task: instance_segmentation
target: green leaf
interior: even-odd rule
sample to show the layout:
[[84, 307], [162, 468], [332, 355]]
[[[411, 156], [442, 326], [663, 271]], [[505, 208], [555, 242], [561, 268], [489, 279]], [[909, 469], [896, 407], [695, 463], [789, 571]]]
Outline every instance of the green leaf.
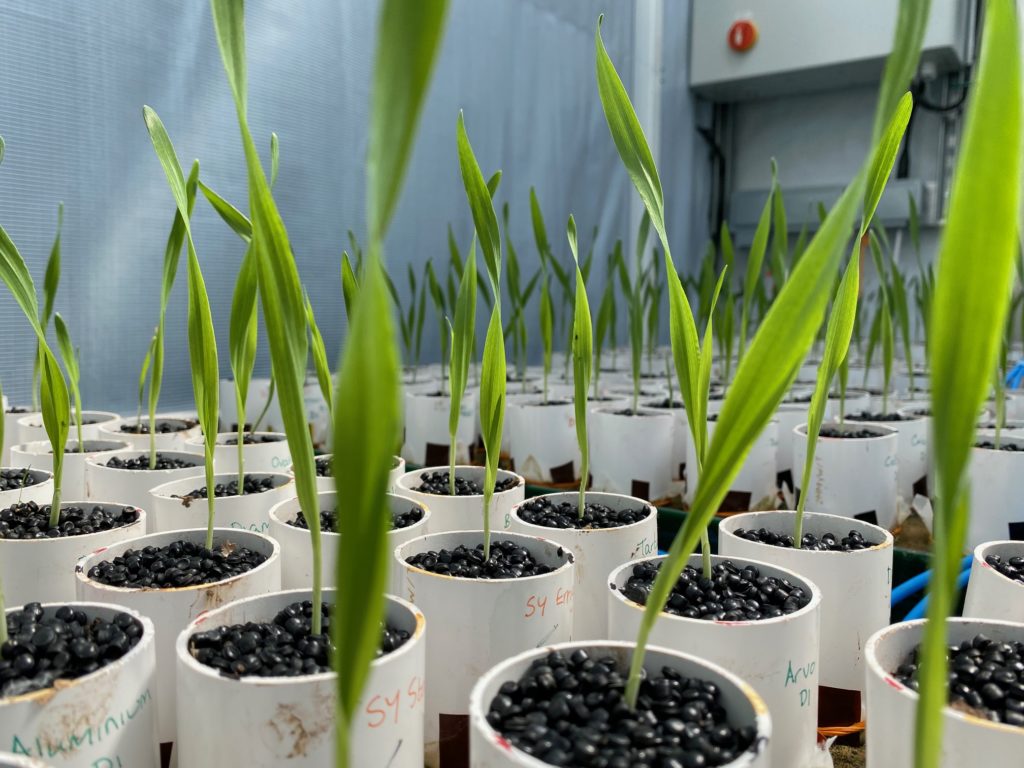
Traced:
[[550, 247], [543, 215], [536, 195], [535, 188], [531, 185], [530, 192], [530, 201], [531, 217], [534, 235], [538, 253], [542, 266], [545, 266], [550, 252]]
[[314, 367], [321, 392], [326, 404], [329, 417], [333, 412], [333, 384], [330, 368], [322, 335], [316, 322], [315, 315], [309, 296], [305, 294], [305, 310], [310, 336], [310, 349], [314, 363]]
[[474, 238], [461, 278], [455, 305], [455, 321], [452, 333], [450, 372], [450, 407], [449, 411], [450, 461], [450, 470], [449, 475], [451, 495], [455, 495], [455, 475], [454, 471], [457, 446], [456, 439], [460, 417], [462, 401], [468, 380], [470, 364], [473, 355], [475, 344], [476, 310], [476, 242]]
[[582, 517], [585, 510], [585, 493], [589, 475], [589, 444], [587, 424], [588, 398], [593, 357], [592, 321], [586, 291], [586, 284], [578, 262], [577, 234], [574, 217], [570, 215], [567, 226], [567, 236], [576, 267], [576, 282], [574, 308], [573, 335], [571, 351], [573, 362], [574, 390], [574, 408], [577, 439], [581, 457], [580, 485], [578, 503], [578, 515]]
[[58, 205], [57, 230], [45, 271], [43, 291], [44, 299], [44, 307], [41, 322], [44, 329], [48, 326], [49, 321], [52, 316], [55, 299], [59, 283], [61, 268], [61, 236], [63, 217], [63, 202]]
[[543, 351], [543, 361], [544, 397], [546, 402], [548, 391], [547, 382], [551, 369], [552, 361], [554, 330], [554, 310], [553, 301], [550, 293], [547, 275], [545, 274], [541, 286], [539, 306], [539, 322]]
[[[777, 183], [773, 198], [772, 248], [774, 256], [774, 262], [785, 267], [789, 259], [788, 228], [787, 216], [781, 187]], [[784, 282], [785, 275], [784, 270], [776, 275], [776, 279], [779, 286]]]
[[498, 191], [502, 177], [502, 171], [498, 169], [487, 181], [487, 186], [490, 197], [493, 199]]
[[78, 357], [65, 322], [59, 312], [55, 314], [54, 321], [58, 347], [65, 369], [74, 404], [78, 448], [79, 452], [84, 452], [84, 444], [82, 440], [82, 405], [80, 387], [80, 369]]
[[276, 132], [271, 132], [271, 174], [270, 183], [271, 189], [275, 184], [277, 179], [279, 168], [279, 140]]
[[954, 173], [949, 212], [939, 252], [928, 340], [931, 372], [933, 447], [936, 478], [935, 543], [926, 625], [921, 648], [921, 689], [917, 711], [915, 767], [934, 768], [942, 755], [942, 710], [947, 701], [946, 618], [951, 611], [970, 512], [965, 474], [974, 439], [976, 416], [987, 394], [1005, 323], [1018, 244], [1018, 221], [1021, 198], [1021, 58], [1018, 22], [1012, 1], [989, 0], [984, 18], [980, 57], [971, 89], [957, 169]]
[[251, 245], [244, 254], [234, 288], [232, 300], [229, 327], [229, 353], [236, 395], [236, 405], [239, 437], [244, 430], [246, 401], [254, 367], [257, 345], [257, 307], [258, 285], [258, 264]]
[[245, 242], [249, 242], [252, 235], [252, 226], [250, 220], [234, 206], [201, 181], [199, 181], [199, 188], [213, 208], [227, 225]]
[[920, 259], [920, 251], [921, 247], [920, 240], [920, 225], [919, 214], [916, 201], [912, 193], [908, 191], [909, 223], [909, 233], [915, 252], [918, 262], [919, 268], [923, 269]]
[[497, 219], [495, 214], [489, 189], [484, 180], [467, 135], [463, 115], [460, 111], [457, 123], [457, 146], [461, 173], [478, 240], [479, 240], [496, 305], [500, 304], [501, 243]]
[[140, 374], [138, 381], [138, 398], [137, 423], [141, 426], [141, 418], [144, 399], [145, 387], [147, 380], [151, 362], [157, 340], [157, 335], [155, 330], [154, 334], [148, 347], [142, 363]]
[[[343, 251], [341, 268], [343, 297], [347, 317], [350, 323], [354, 315], [355, 298], [358, 292], [358, 281], [349, 259], [349, 254]], [[415, 287], [413, 291], [415, 294]]]
[[770, 191], [762, 209], [748, 256], [747, 266], [742, 295], [739, 344], [739, 355], [741, 362], [746, 348], [751, 306], [756, 290], [762, 279], [761, 270], [767, 247], [772, 215], [773, 200], [777, 189], [776, 166], [773, 158]]
[[[910, 93], [904, 93], [895, 106], [894, 115], [888, 129], [882, 134], [880, 142], [875, 146], [869, 173], [864, 205], [864, 214], [861, 226], [861, 234], [867, 231], [867, 224], [873, 217], [895, 162], [902, 139], [912, 111], [913, 103]], [[895, 125], [897, 129], [891, 129]]]

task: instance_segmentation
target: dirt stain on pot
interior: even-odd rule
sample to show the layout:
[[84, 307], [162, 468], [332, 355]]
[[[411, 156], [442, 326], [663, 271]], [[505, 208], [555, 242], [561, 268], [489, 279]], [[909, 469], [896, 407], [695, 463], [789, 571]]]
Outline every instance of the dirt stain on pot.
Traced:
[[273, 718], [266, 723], [266, 731], [271, 737], [271, 748], [276, 755], [289, 759], [305, 757], [317, 751], [323, 739], [329, 735], [334, 721], [334, 708], [333, 691], [318, 686], [313, 701], [308, 703], [278, 703]]

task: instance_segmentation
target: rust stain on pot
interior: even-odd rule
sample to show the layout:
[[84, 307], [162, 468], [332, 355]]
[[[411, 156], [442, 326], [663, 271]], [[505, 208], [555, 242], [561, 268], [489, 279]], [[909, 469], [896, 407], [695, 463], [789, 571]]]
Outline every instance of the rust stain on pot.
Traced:
[[328, 737], [334, 722], [334, 712], [333, 689], [329, 690], [317, 690], [315, 699], [308, 703], [279, 703], [273, 717], [266, 724], [266, 731], [271, 737], [275, 754], [290, 759], [305, 757], [317, 751], [324, 738]]
[[[80, 684], [80, 680], [57, 680], [52, 688], [42, 691], [46, 696], [39, 699], [40, 705], [45, 708], [37, 731], [39, 740], [50, 748], [62, 751], [69, 734], [77, 734], [90, 728], [97, 716], [101, 722], [110, 708], [122, 674], [118, 671], [112, 674], [102, 675]], [[51, 704], [52, 699], [64, 691], [70, 692], [67, 696], [62, 696], [55, 704]], [[67, 748], [72, 752], [77, 748], [72, 740]]]

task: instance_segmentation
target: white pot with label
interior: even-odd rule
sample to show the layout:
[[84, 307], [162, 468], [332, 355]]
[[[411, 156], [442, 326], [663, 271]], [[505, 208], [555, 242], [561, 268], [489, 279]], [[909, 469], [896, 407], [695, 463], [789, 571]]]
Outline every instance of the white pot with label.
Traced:
[[30, 762], [12, 764], [60, 768], [115, 768], [119, 765], [143, 768], [156, 768], [160, 766], [156, 735], [156, 657], [154, 624], [144, 615], [122, 606], [83, 601], [42, 606], [47, 613], [68, 605], [92, 618], [110, 619], [125, 612], [142, 625], [140, 641], [123, 656], [90, 674], [71, 680], [62, 680], [54, 687], [0, 699], [0, 741], [22, 759]]
[[[586, 492], [585, 504], [602, 504], [613, 510], [634, 509], [647, 511], [647, 516], [631, 524], [609, 528], [554, 528], [525, 521], [519, 514], [533, 499], [522, 502], [513, 508], [511, 530], [537, 537], [547, 538], [561, 544], [575, 555], [575, 578], [574, 640], [603, 640], [607, 634], [608, 619], [606, 593], [608, 589], [608, 574], [623, 563], [654, 555], [657, 551], [657, 513], [655, 508], [646, 501], [622, 495], [594, 492]], [[554, 504], [568, 503], [578, 510], [578, 492], [565, 492], [540, 497]]]
[[[905, 768], [914, 764], [914, 724], [919, 695], [897, 680], [894, 673], [921, 642], [925, 619], [895, 624], [879, 631], [868, 640], [865, 651], [867, 659], [867, 764], [873, 768]], [[964, 768], [981, 762], [986, 765], [1019, 765], [1024, 745], [1024, 728], [991, 721], [951, 706], [942, 709], [942, 745], [939, 768]], [[1024, 625], [1002, 621], [952, 618], [947, 620], [949, 644], [957, 644], [981, 634], [996, 642], [1024, 641]]]
[[162, 547], [180, 541], [204, 544], [207, 532], [205, 528], [151, 534], [102, 548], [82, 558], [75, 567], [78, 600], [122, 605], [148, 616], [154, 624], [157, 666], [157, 684], [155, 690], [158, 720], [157, 736], [161, 743], [175, 742], [175, 666], [174, 647], [178, 634], [192, 621], [204, 612], [241, 598], [266, 594], [280, 590], [280, 546], [267, 536], [248, 531], [227, 529], [214, 529], [214, 547], [227, 543], [257, 552], [267, 558], [260, 565], [244, 573], [221, 581], [201, 585], [162, 589], [119, 587], [102, 583], [89, 577], [90, 570], [102, 560], [111, 560], [129, 550], [140, 550], [147, 546]]
[[[116, 413], [103, 411], [83, 411], [81, 434], [83, 441], [105, 439], [107, 437], [101, 437], [101, 430], [120, 420], [120, 416]], [[17, 434], [19, 443], [27, 443], [48, 440], [41, 413], [32, 413], [21, 417], [17, 422]], [[77, 441], [78, 437], [77, 423], [74, 409], [71, 410], [68, 439]]]
[[985, 542], [1000, 540], [1024, 540], [1024, 512], [1015, 501], [1024, 498], [1024, 437], [1013, 437], [1006, 435], [1000, 438], [1000, 450], [980, 445], [995, 446], [994, 436], [981, 436], [971, 451], [968, 466], [968, 477], [971, 513], [968, 530], [967, 545], [973, 548]]
[[848, 415], [847, 420], [853, 424], [870, 424], [884, 426], [896, 430], [898, 437], [898, 452], [897, 485], [900, 496], [908, 502], [912, 501], [915, 494], [927, 495], [928, 477], [928, 439], [930, 419], [923, 415], [901, 410], [896, 413], [896, 420], [874, 420], [856, 415]]
[[[216, 497], [214, 507], [214, 525], [219, 528], [239, 529], [266, 534], [270, 529], [269, 510], [281, 502], [296, 495], [294, 480], [285, 473], [253, 473], [246, 473], [246, 477], [270, 483], [272, 487], [267, 491]], [[204, 495], [191, 496], [194, 491], [206, 489], [206, 481], [204, 476], [174, 480], [154, 488], [149, 493], [150, 529], [152, 533], [205, 527], [208, 520], [208, 502]], [[237, 475], [219, 473], [214, 476], [215, 487], [237, 481]]]
[[4, 410], [3, 414], [4, 424], [4, 438], [0, 460], [0, 466], [10, 466], [10, 447], [20, 443], [18, 421], [26, 416], [33, 415], [41, 419], [41, 412], [32, 410], [29, 406], [11, 406], [7, 404], [6, 396], [4, 399]]
[[406, 563], [408, 556], [460, 546], [474, 547], [483, 541], [482, 531], [456, 531], [429, 535], [412, 540], [396, 548], [395, 557], [401, 572], [399, 596], [414, 604], [425, 615], [428, 626], [426, 649], [425, 765], [431, 768], [465, 762], [469, 738], [469, 693], [479, 677], [490, 667], [516, 654], [544, 645], [572, 639], [574, 571], [572, 555], [556, 542], [504, 531], [497, 538], [517, 541], [539, 562], [552, 568], [548, 574], [512, 579], [474, 579], [435, 574]]
[[1005, 574], [988, 562], [989, 557], [998, 558], [1007, 566], [1014, 559], [1013, 566], [1018, 573], [1024, 574], [1024, 541], [1013, 541], [1006, 540], [986, 542], [978, 545], [974, 551], [962, 616], [971, 618], [1010, 621], [1024, 624], [1024, 581]]
[[576, 437], [575, 416], [575, 407], [571, 398], [549, 399], [546, 403], [543, 398], [533, 395], [519, 396], [508, 397], [506, 420], [513, 469], [529, 481], [548, 483], [573, 483], [577, 478], [580, 466], [580, 456]]
[[[402, 452], [403, 457], [410, 462], [423, 466], [449, 462], [449, 421], [450, 397], [435, 387], [430, 387], [428, 392], [407, 391], [405, 395], [405, 442]], [[475, 441], [477, 430], [477, 411], [478, 393], [468, 387], [461, 401], [459, 425], [456, 435], [456, 462], [468, 463], [470, 447]]]
[[718, 553], [727, 557], [772, 563], [804, 576], [816, 585], [822, 593], [821, 616], [820, 683], [828, 687], [863, 691], [865, 675], [863, 648], [868, 637], [890, 622], [894, 537], [885, 529], [857, 520], [805, 511], [803, 531], [820, 537], [830, 532], [840, 539], [854, 529], [875, 546], [867, 549], [851, 551], [817, 551], [776, 546], [740, 537], [736, 532], [741, 529], [756, 531], [763, 528], [773, 533], [793, 535], [796, 517], [795, 511], [781, 510], [739, 514], [723, 520], [719, 527]]
[[[74, 499], [86, 499], [85, 464], [88, 459], [105, 457], [129, 448], [125, 441], [84, 440], [84, 451], [79, 451], [77, 441], [69, 441], [65, 450], [62, 473], [62, 497]], [[48, 439], [11, 446], [11, 467], [29, 467], [53, 472], [53, 458], [52, 447]]]
[[[277, 613], [293, 603], [310, 600], [313, 592], [303, 589], [241, 599], [202, 614], [180, 633], [176, 642], [179, 738], [176, 749], [180, 766], [217, 766], [221, 768], [316, 768], [335, 764], [337, 679], [333, 672], [291, 677], [282, 676], [230, 678], [196, 660], [190, 650], [190, 637], [219, 627], [272, 621]], [[350, 766], [386, 765], [390, 768], [421, 768], [423, 763], [425, 632], [424, 616], [415, 606], [391, 596], [386, 596], [386, 624], [409, 633], [409, 639], [394, 651], [373, 661], [350, 731]], [[334, 590], [325, 590], [323, 600], [333, 602]]]
[[[312, 588], [313, 579], [310, 533], [304, 522], [300, 525], [295, 524], [301, 514], [301, 505], [298, 498], [293, 497], [276, 504], [269, 512], [270, 527], [269, 535], [280, 544], [282, 551], [282, 589]], [[392, 528], [388, 535], [388, 552], [406, 541], [425, 535], [428, 531], [430, 510], [418, 502], [395, 494], [387, 494], [392, 520]], [[326, 530], [322, 524], [321, 533], [323, 541], [321, 571], [323, 584], [334, 584], [341, 533]], [[343, 524], [344, 508], [339, 509], [335, 491], [318, 492], [318, 502], [322, 519], [325, 512], [332, 512], [336, 520], [339, 513]]]
[[0, 510], [17, 503], [35, 502], [39, 504], [49, 503], [53, 495], [53, 474], [49, 471], [18, 467], [3, 467], [0, 471], [12, 479], [17, 479], [18, 483], [32, 482], [28, 485], [25, 485], [0, 492]]
[[[428, 533], [437, 533], [456, 530], [471, 530], [483, 527], [483, 495], [456, 495], [427, 493], [419, 490], [423, 481], [423, 476], [432, 473], [448, 473], [450, 467], [442, 466], [408, 472], [400, 477], [396, 485], [396, 493], [418, 502], [431, 510]], [[508, 529], [511, 524], [511, 509], [525, 499], [525, 480], [517, 474], [498, 469], [496, 489], [503, 484], [510, 486], [504, 490], [496, 490], [491, 500], [488, 516], [491, 530], [496, 532]], [[483, 487], [485, 472], [484, 467], [456, 465], [456, 477], [474, 482], [479, 486]]]
[[[778, 421], [772, 418], [755, 440], [739, 472], [733, 480], [728, 492], [720, 506], [722, 512], [740, 512], [770, 506], [774, 506], [777, 494], [777, 468], [776, 455], [778, 447]], [[689, 500], [692, 504], [693, 496], [698, 486], [700, 474], [696, 462], [688, 474], [692, 480], [688, 485]], [[709, 442], [717, 426], [717, 415], [711, 415], [707, 424]], [[691, 436], [688, 452], [694, 454]]]
[[670, 405], [668, 396], [664, 398], [649, 400], [643, 403], [644, 410], [663, 411], [671, 414], [674, 418], [673, 433], [672, 464], [672, 479], [681, 493], [685, 490], [686, 473], [689, 445], [689, 427], [687, 413], [682, 401], [673, 397]]
[[[504, 683], [519, 680], [537, 660], [545, 658], [551, 651], [559, 651], [568, 656], [581, 648], [593, 657], [611, 656], [617, 659], [623, 674], [627, 674], [635, 644], [609, 641], [589, 642], [585, 641], [559, 644], [525, 651], [494, 666], [483, 675], [473, 688], [470, 697], [471, 739], [471, 768], [545, 768], [550, 765], [511, 746], [508, 740], [492, 728], [486, 717], [492, 702]], [[647, 647], [643, 666], [650, 675], [660, 674], [662, 669], [671, 668], [687, 678], [695, 678], [716, 685], [731, 725], [735, 727], [750, 726], [756, 731], [751, 748], [722, 768], [765, 768], [768, 764], [768, 753], [772, 732], [771, 719], [763, 700], [750, 685], [726, 669], [699, 658], [660, 647]]]
[[[107, 530], [86, 534], [37, 539], [12, 539], [0, 537], [0, 582], [7, 605], [20, 606], [30, 602], [70, 602], [76, 599], [75, 566], [80, 558], [98, 549], [144, 535], [147, 530], [147, 514], [139, 509], [133, 522]], [[86, 502], [61, 502], [62, 510], [71, 506], [90, 508], [98, 506], [111, 510], [125, 505], [90, 501]], [[44, 509], [51, 509], [48, 500]]]
[[[174, 463], [174, 468], [148, 469], [149, 452], [136, 449], [125, 450], [86, 459], [85, 470], [86, 496], [90, 498], [108, 499], [146, 509], [151, 501], [149, 490], [176, 479], [204, 477], [203, 459], [194, 454], [182, 451], [158, 451], [158, 457]], [[136, 462], [143, 461], [144, 469], [124, 468], [125, 462]]]
[[[278, 473], [289, 472], [291, 465], [291, 457], [285, 433], [263, 432], [252, 433], [246, 432], [244, 437], [243, 452], [244, 470], [248, 473]], [[217, 434], [217, 441], [214, 451], [215, 462], [219, 472], [228, 473], [237, 473], [239, 461], [237, 440], [238, 436], [237, 432], [225, 432]], [[202, 435], [197, 435], [186, 442], [185, 450], [205, 456], [205, 443]]]
[[670, 495], [673, 489], [673, 454], [676, 420], [673, 413], [643, 410], [635, 414], [626, 414], [613, 408], [599, 408], [591, 411], [589, 418], [592, 486], [593, 490], [628, 495], [648, 500], [662, 499]]
[[[763, 575], [786, 579], [812, 596], [807, 605], [791, 614], [755, 621], [728, 622], [708, 621], [662, 613], [650, 634], [650, 643], [701, 658], [724, 667], [748, 682], [764, 700], [773, 721], [773, 736], [769, 751], [772, 765], [800, 768], [810, 765], [816, 752], [816, 740], [821, 593], [813, 583], [791, 571], [766, 563], [744, 560], [739, 565], [753, 564]], [[632, 641], [637, 635], [645, 607], [627, 599], [621, 590], [631, 575], [635, 563], [627, 563], [612, 573], [608, 579], [616, 588], [609, 590], [609, 639]], [[688, 562], [699, 570], [702, 556], [694, 555]], [[713, 563], [727, 558], [715, 556]]]
[[[896, 521], [897, 491], [898, 439], [896, 431], [890, 427], [849, 423], [826, 423], [821, 428], [844, 437], [820, 436], [817, 442], [811, 474], [810, 495], [804, 507], [819, 512], [863, 520], [890, 530]], [[807, 448], [806, 424], [795, 429], [793, 442], [795, 478], [799, 494]], [[861, 433], [869, 435], [864, 437], [848, 437]]]
[[[157, 414], [156, 418], [157, 432], [154, 441], [158, 451], [185, 451], [188, 440], [200, 434], [202, 430], [196, 421], [174, 416]], [[144, 415], [140, 423], [135, 417], [124, 417], [98, 426], [97, 439], [110, 440], [123, 440], [136, 450], [150, 451], [149, 417]]]

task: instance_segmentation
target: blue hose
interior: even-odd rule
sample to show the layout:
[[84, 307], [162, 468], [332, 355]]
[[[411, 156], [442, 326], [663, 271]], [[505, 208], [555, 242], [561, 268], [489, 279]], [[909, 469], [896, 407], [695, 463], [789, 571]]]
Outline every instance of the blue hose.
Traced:
[[[924, 617], [927, 607], [928, 600], [927, 596], [919, 601], [906, 615], [903, 620], [907, 621]], [[956, 587], [957, 593], [966, 586], [969, 580], [970, 572], [970, 567], [960, 573], [957, 579]]]
[[[892, 589], [891, 598], [891, 602], [894, 606], [914, 594], [923, 590], [927, 585], [931, 576], [931, 570], [926, 570], [921, 573], [911, 578]], [[961, 562], [960, 569], [969, 568], [973, 555], [966, 555]]]

